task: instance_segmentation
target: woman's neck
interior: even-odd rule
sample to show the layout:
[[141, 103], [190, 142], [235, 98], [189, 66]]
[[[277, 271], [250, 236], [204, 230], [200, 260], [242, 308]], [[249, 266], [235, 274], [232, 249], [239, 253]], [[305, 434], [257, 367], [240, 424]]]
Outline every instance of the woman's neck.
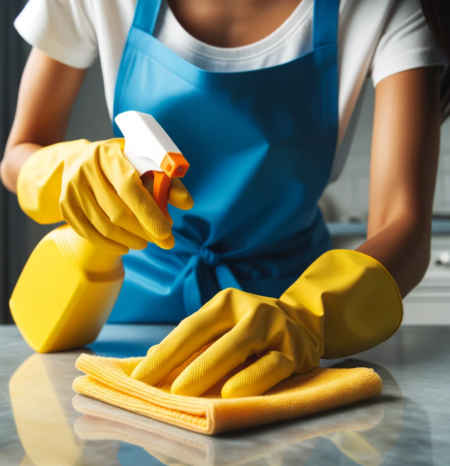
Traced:
[[221, 0], [167, 0], [174, 15], [186, 31], [199, 40], [213, 46], [230, 48], [244, 46], [258, 41], [269, 35], [284, 23], [302, 0], [229, 0], [225, 2]]

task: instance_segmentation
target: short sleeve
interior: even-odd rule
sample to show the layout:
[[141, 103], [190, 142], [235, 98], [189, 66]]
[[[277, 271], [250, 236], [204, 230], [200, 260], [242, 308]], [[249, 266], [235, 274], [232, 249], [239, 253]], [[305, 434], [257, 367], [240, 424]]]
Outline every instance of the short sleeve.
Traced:
[[57, 61], [75, 68], [88, 68], [93, 62], [97, 56], [98, 52], [97, 42], [89, 0], [29, 0], [25, 7], [15, 21], [14, 25], [21, 36], [31, 45]]
[[375, 52], [370, 70], [375, 87], [382, 79], [405, 70], [429, 66], [447, 65], [447, 59], [433, 37], [424, 17], [419, 0], [397, 0], [391, 10]]

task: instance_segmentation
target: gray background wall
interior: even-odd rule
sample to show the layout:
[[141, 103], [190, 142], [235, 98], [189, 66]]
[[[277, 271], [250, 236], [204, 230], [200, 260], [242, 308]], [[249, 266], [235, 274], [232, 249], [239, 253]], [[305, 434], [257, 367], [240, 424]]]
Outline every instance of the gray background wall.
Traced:
[[[374, 89], [371, 81], [367, 80], [364, 89], [363, 104], [348, 159], [343, 172], [338, 181], [328, 186], [324, 194], [323, 205], [331, 220], [343, 222], [362, 220], [367, 220], [368, 210], [368, 197], [370, 152], [374, 107]], [[435, 195], [434, 210], [435, 214], [442, 214], [450, 216], [450, 120], [443, 125], [441, 132], [441, 149], [436, 190]]]

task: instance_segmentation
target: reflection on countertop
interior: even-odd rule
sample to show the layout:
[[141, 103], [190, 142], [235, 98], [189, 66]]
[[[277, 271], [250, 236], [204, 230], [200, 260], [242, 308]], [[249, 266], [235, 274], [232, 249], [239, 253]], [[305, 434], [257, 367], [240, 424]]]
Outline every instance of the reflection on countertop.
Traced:
[[40, 466], [65, 465], [212, 465], [368, 465], [442, 465], [450, 458], [448, 438], [450, 431], [450, 377], [445, 369], [450, 352], [450, 327], [404, 327], [390, 340], [379, 347], [361, 354], [357, 358], [337, 361], [323, 361], [323, 365], [341, 367], [372, 367], [383, 378], [384, 390], [380, 397], [350, 406], [292, 421], [209, 437], [155, 421], [74, 393], [71, 387], [74, 378], [80, 374], [73, 365], [80, 352], [90, 352], [105, 356], [136, 356], [145, 354], [148, 347], [160, 341], [171, 329], [171, 325], [137, 326], [108, 325], [97, 341], [88, 348], [63, 353], [42, 355], [33, 353], [26, 345], [15, 327], [0, 327], [0, 338], [3, 348], [0, 358], [0, 455], [0, 465]]

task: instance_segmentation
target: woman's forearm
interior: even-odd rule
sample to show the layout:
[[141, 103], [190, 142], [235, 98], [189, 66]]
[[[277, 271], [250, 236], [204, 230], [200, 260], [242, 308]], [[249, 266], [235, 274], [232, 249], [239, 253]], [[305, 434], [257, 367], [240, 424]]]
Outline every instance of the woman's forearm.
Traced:
[[17, 180], [20, 171], [23, 165], [29, 157], [42, 147], [41, 145], [34, 143], [23, 143], [17, 145], [10, 149], [5, 151], [4, 157], [0, 165], [0, 170], [1, 180], [4, 186], [11, 192], [16, 193]]
[[427, 269], [430, 258], [431, 222], [421, 222], [406, 218], [398, 218], [373, 235], [369, 232], [367, 241], [360, 246], [357, 250], [374, 258], [384, 265], [394, 278], [398, 286], [403, 297], [405, 297], [422, 279]]
[[18, 100], [14, 122], [7, 143], [4, 156], [0, 168], [1, 179], [6, 188], [13, 192], [16, 191], [17, 180], [19, 172], [27, 159], [40, 148], [64, 141], [71, 110], [85, 76], [86, 70], [72, 68], [56, 61], [33, 47], [24, 70], [21, 81]]
[[374, 124], [371, 157], [368, 233], [366, 241], [358, 250], [375, 258], [385, 266], [395, 279], [404, 298], [421, 280], [427, 269], [430, 257], [431, 225], [434, 194], [438, 165], [441, 117], [439, 109], [439, 87], [441, 72], [440, 67], [428, 67], [408, 70], [391, 76], [381, 81], [376, 88]]

